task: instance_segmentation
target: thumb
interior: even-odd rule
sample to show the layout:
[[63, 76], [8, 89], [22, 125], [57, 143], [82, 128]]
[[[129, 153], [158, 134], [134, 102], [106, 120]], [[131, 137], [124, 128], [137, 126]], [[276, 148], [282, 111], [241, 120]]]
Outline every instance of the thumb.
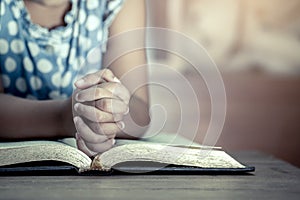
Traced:
[[120, 80], [114, 75], [112, 71], [108, 69], [103, 69], [105, 70], [101, 70], [94, 73], [89, 74], [80, 79], [75, 82], [75, 86], [79, 89], [85, 89], [96, 85], [101, 83], [108, 82], [119, 82], [120, 84]]

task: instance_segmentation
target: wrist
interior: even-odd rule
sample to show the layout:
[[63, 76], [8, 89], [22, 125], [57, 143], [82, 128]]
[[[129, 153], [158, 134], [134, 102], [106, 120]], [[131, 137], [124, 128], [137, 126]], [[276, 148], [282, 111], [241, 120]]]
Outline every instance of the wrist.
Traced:
[[62, 137], [75, 137], [76, 129], [73, 121], [72, 104], [72, 98], [68, 98], [70, 99], [64, 100], [61, 103], [61, 107], [59, 116], [60, 122], [60, 131], [59, 135]]

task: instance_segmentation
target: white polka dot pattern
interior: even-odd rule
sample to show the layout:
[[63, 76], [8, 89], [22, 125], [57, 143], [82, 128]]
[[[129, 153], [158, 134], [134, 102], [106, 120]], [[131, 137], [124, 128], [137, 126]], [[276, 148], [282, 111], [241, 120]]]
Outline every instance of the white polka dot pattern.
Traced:
[[79, 44], [82, 49], [86, 50], [91, 48], [92, 43], [91, 39], [87, 38], [83, 36], [79, 36]]
[[18, 39], [14, 39], [11, 43], [10, 45], [11, 47], [12, 52], [16, 54], [19, 54], [23, 52], [24, 50], [24, 42], [22, 40]]
[[13, 6], [12, 9], [13, 13], [15, 17], [16, 18], [20, 18], [21, 11], [15, 6]]
[[10, 57], [8, 57], [5, 62], [5, 68], [9, 73], [15, 71], [17, 67], [17, 65], [15, 61], [15, 60]]
[[66, 94], [62, 94], [58, 91], [51, 91], [49, 94], [49, 96], [51, 99], [56, 100], [67, 99], [68, 97]]
[[69, 58], [69, 64], [72, 65], [75, 63], [76, 59], [76, 49], [74, 48], [73, 47], [70, 51]]
[[97, 41], [101, 41], [103, 37], [103, 33], [100, 31], [98, 31], [97, 36]]
[[86, 23], [86, 26], [87, 30], [92, 31], [93, 31], [95, 30], [99, 27], [100, 23], [99, 17], [94, 16], [96, 15], [90, 15], [92, 16], [88, 16]]
[[60, 92], [58, 91], [52, 91], [49, 93], [49, 97], [52, 99], [58, 99], [60, 95]]
[[94, 1], [96, 0], [92, 1], [87, 1], [87, 8], [90, 10], [96, 9], [99, 5], [99, 1]]
[[1, 75], [3, 87], [6, 88], [8, 88], [10, 85], [11, 81], [8, 75]]
[[40, 53], [40, 49], [38, 45], [32, 42], [28, 42], [28, 45], [30, 52], [32, 55], [33, 56], [35, 57], [36, 56]]
[[19, 77], [16, 81], [16, 88], [21, 92], [25, 93], [27, 89], [27, 87], [25, 79], [21, 77]]
[[53, 74], [51, 78], [51, 83], [57, 88], [61, 87], [60, 86], [61, 79], [61, 75], [58, 71], [57, 73]]
[[9, 49], [9, 46], [7, 41], [3, 39], [0, 39], [0, 54], [7, 54]]
[[108, 5], [108, 9], [111, 10], [113, 10], [119, 7], [120, 1], [116, 1], [112, 0], [114, 1], [110, 1]]
[[85, 23], [86, 19], [86, 15], [85, 11], [81, 10], [79, 13], [78, 20], [79, 24], [83, 25]]
[[67, 58], [67, 57], [69, 54], [70, 44], [66, 43], [65, 43], [61, 45], [60, 48], [60, 56], [63, 58]]
[[40, 78], [36, 76], [32, 76], [30, 79], [30, 83], [31, 87], [33, 90], [37, 90], [41, 89], [42, 85], [42, 82]]
[[10, 35], [15, 36], [18, 32], [18, 27], [16, 22], [14, 21], [10, 21], [8, 24], [8, 30]]
[[69, 86], [71, 82], [72, 74], [71, 72], [67, 72], [63, 78], [61, 86], [64, 88]]
[[100, 48], [96, 48], [92, 50], [88, 55], [87, 59], [88, 63], [93, 64], [99, 64], [100, 66], [101, 62], [101, 52]]
[[29, 94], [25, 97], [28, 99], [32, 100], [36, 100], [38, 99], [34, 96]]
[[48, 73], [53, 69], [53, 65], [52, 64], [49, 60], [45, 59], [42, 59], [37, 62], [37, 67], [40, 72], [44, 73]]
[[76, 38], [78, 38], [79, 34], [79, 25], [80, 24], [76, 23], [75, 22], [73, 32], [73, 36], [74, 40]]
[[25, 57], [23, 60], [23, 65], [26, 70], [30, 73], [34, 72], [33, 71], [33, 67], [34, 69], [33, 64], [29, 57]]
[[[116, 15], [124, 0], [105, 0], [101, 1], [93, 0], [84, 0], [72, 1], [77, 3], [73, 5], [71, 10], [66, 14], [65, 18], [66, 26], [56, 28], [50, 31], [40, 26], [33, 25], [27, 12], [23, 1], [3, 0], [0, 4], [0, 76], [5, 93], [9, 93], [18, 96], [30, 99], [65, 99], [71, 96], [74, 89], [74, 83], [79, 77], [89, 72], [95, 72], [101, 67], [103, 48], [92, 51], [93, 55], [89, 62], [92, 64], [85, 63], [88, 53], [92, 50], [108, 38], [108, 29], [110, 23]], [[71, 27], [69, 23], [72, 23]]]
[[0, 9], [1, 7], [0, 12], [0, 16], [4, 16], [6, 7], [5, 6], [3, 1], [1, 1], [0, 4]]

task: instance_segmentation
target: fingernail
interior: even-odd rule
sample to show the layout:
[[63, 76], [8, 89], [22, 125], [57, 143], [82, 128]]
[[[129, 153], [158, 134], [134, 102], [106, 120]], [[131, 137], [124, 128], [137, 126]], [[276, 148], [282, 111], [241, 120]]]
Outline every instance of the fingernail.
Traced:
[[80, 87], [84, 86], [85, 81], [83, 80], [85, 79], [81, 79], [77, 81], [76, 80], [75, 85]]
[[115, 139], [112, 139], [112, 144], [115, 145], [116, 141]]
[[77, 116], [73, 118], [74, 123], [77, 124], [79, 120], [79, 117]]
[[77, 141], [80, 137], [78, 133], [76, 131], [75, 136], [75, 137]]
[[114, 77], [113, 80], [114, 82], [121, 83], [121, 81], [116, 77]]
[[79, 107], [79, 103], [76, 103], [74, 106], [75, 111], [77, 112]]
[[127, 115], [129, 112], [129, 106], [124, 114], [125, 115]]
[[79, 101], [79, 94], [78, 92], [75, 96], [75, 100], [78, 101]]
[[122, 131], [125, 127], [125, 123], [123, 121], [119, 121], [121, 122], [118, 122], [119, 127]]

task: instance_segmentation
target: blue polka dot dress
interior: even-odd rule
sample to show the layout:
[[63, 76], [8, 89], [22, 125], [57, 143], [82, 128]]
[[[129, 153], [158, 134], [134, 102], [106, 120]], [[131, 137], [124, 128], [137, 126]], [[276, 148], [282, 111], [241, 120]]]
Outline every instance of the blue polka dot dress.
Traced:
[[[73, 83], [77, 79], [79, 69], [90, 51], [101, 44], [104, 44], [108, 37], [108, 29], [118, 12], [121, 8], [124, 0], [71, 0], [72, 4], [71, 10], [66, 14], [64, 18], [66, 26], [58, 27], [50, 31], [32, 22], [24, 4], [23, 0], [0, 0], [0, 76], [5, 93], [24, 98], [43, 100], [52, 99], [65, 99], [71, 96], [74, 88]], [[105, 51], [105, 45], [102, 45], [98, 60], [102, 61], [102, 55]]]

